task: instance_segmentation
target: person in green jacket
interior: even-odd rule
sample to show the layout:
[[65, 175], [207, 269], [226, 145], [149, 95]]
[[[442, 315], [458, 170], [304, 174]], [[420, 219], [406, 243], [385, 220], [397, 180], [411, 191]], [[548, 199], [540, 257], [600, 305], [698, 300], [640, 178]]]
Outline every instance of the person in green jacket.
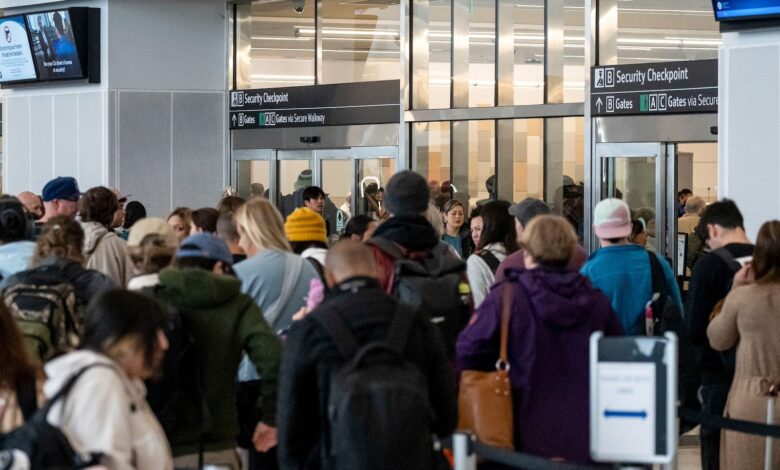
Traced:
[[[225, 243], [210, 234], [198, 234], [185, 239], [176, 252], [175, 266], [160, 271], [155, 296], [165, 300], [179, 311], [194, 340], [202, 391], [210, 420], [210, 426], [203, 439], [204, 464], [221, 465], [236, 469], [240, 468], [235, 448], [238, 431], [238, 418], [236, 410], [236, 376], [242, 353], [246, 353], [263, 378], [261, 389], [262, 420], [256, 427], [253, 439], [256, 449], [265, 451], [276, 445], [276, 430], [275, 425], [277, 386], [281, 355], [281, 343], [264, 320], [261, 310], [250, 297], [240, 292], [241, 281], [233, 276], [222, 273], [230, 270], [232, 257]], [[197, 465], [202, 426], [180, 428], [168, 436], [177, 467], [193, 468]]]

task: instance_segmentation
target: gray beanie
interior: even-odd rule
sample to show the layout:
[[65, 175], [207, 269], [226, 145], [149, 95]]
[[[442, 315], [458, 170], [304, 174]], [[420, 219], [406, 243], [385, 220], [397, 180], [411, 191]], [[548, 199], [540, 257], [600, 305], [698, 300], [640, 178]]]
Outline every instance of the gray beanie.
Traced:
[[409, 170], [404, 170], [391, 177], [385, 188], [384, 200], [388, 211], [394, 215], [419, 215], [423, 213], [427, 210], [430, 196], [428, 185], [425, 179], [419, 174]]
[[525, 227], [536, 216], [550, 214], [551, 211], [548, 205], [541, 200], [529, 197], [516, 204], [514, 204], [509, 208], [508, 212], [513, 216]]

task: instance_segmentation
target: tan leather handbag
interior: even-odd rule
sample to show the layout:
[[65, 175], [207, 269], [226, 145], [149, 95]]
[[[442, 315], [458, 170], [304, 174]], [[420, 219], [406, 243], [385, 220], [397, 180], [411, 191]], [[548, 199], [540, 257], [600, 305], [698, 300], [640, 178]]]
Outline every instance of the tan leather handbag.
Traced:
[[510, 282], [504, 284], [499, 358], [496, 363], [496, 370], [491, 372], [475, 371], [465, 371], [461, 374], [459, 394], [459, 429], [473, 432], [481, 443], [501, 448], [514, 449], [513, 409], [511, 387], [508, 375], [510, 367], [507, 358], [507, 347], [512, 295]]

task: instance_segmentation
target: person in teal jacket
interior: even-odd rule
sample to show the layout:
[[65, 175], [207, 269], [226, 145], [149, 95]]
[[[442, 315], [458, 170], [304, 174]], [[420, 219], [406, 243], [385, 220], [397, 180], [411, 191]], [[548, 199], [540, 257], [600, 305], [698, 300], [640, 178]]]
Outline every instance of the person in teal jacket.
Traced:
[[[648, 252], [645, 248], [628, 243], [628, 237], [631, 232], [631, 214], [628, 205], [620, 199], [607, 199], [598, 203], [594, 211], [594, 231], [600, 242], [601, 248], [592, 254], [579, 272], [590, 279], [594, 287], [600, 289], [610, 300], [613, 308], [625, 332], [630, 335], [645, 335], [644, 315], [645, 307], [652, 296], [652, 274]], [[678, 286], [671, 268], [667, 262], [656, 254], [652, 254], [658, 257], [670, 295], [682, 312], [682, 302]]]

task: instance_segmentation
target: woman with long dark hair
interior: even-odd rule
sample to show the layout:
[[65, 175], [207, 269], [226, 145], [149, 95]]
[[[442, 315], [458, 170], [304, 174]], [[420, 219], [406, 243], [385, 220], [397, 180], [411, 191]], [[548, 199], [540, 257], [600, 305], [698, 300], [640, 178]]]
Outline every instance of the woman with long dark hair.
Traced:
[[505, 201], [492, 201], [481, 206], [480, 211], [483, 226], [475, 253], [470, 256], [467, 261], [467, 273], [471, 287], [475, 308], [480, 305], [495, 281], [495, 273], [501, 262], [510, 254], [518, 250], [513, 217], [508, 212], [510, 204]]

